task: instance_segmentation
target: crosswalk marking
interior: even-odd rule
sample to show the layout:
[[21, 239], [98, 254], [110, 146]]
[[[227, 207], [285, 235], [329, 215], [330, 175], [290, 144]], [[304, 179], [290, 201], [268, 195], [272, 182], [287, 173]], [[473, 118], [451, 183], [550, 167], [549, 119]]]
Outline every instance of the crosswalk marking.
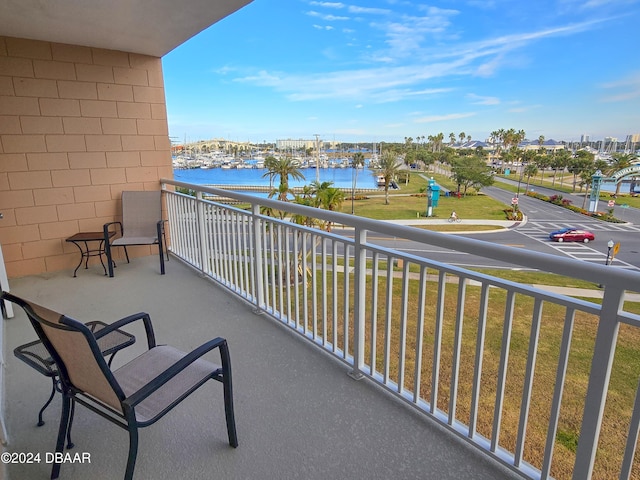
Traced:
[[[607, 258], [607, 254], [599, 250], [593, 248], [587, 244], [576, 242], [565, 243], [553, 242], [549, 240], [549, 232], [555, 230], [565, 227], [567, 223], [547, 222], [533, 221], [514, 230], [520, 234], [537, 241], [543, 243], [561, 253], [575, 259], [605, 265]], [[593, 231], [609, 231], [613, 230], [628, 231], [640, 231], [640, 226], [617, 224], [607, 224], [606, 228], [602, 228], [602, 222], [595, 221], [593, 222], [572, 223], [571, 227]], [[610, 264], [619, 268], [635, 270], [640, 270], [640, 268], [615, 258]]]
[[[640, 232], [640, 225], [611, 223], [594, 220], [595, 221], [577, 222], [571, 223], [571, 227], [593, 231], [631, 231]], [[569, 225], [565, 222], [541, 221], [530, 221], [523, 227], [524, 229], [533, 227], [549, 231], [560, 229]]]

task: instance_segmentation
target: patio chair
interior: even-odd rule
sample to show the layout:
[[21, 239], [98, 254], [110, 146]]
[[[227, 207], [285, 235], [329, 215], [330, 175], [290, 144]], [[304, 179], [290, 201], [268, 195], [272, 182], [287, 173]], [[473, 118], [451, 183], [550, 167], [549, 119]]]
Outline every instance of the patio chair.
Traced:
[[[233, 407], [231, 370], [230, 359], [226, 340], [219, 337], [205, 343], [188, 354], [169, 346], [157, 345], [150, 316], [143, 312], [126, 317], [103, 328], [94, 334], [83, 323], [3, 291], [0, 299], [11, 301], [24, 309], [31, 323], [56, 364], [59, 372], [62, 397], [62, 411], [56, 446], [57, 457], [62, 457], [65, 438], [71, 427], [72, 418], [71, 413], [76, 404], [82, 405], [101, 416], [127, 430], [129, 434], [129, 453], [124, 480], [133, 479], [138, 445], [138, 429], [153, 424], [211, 378], [223, 384], [224, 403], [228, 440], [232, 448], [238, 446]], [[116, 370], [111, 370], [100, 350], [96, 339], [138, 320], [143, 321], [147, 339], [148, 350]], [[206, 353], [215, 349], [219, 350], [221, 366], [200, 358]], [[58, 479], [61, 463], [53, 463], [51, 478]]]
[[[122, 222], [111, 222], [103, 225], [105, 251], [107, 258], [109, 276], [114, 277], [112, 253], [112, 247], [119, 246], [124, 248], [127, 263], [130, 263], [128, 254], [127, 246], [140, 245], [158, 245], [161, 274], [165, 274], [164, 258], [165, 260], [164, 248], [166, 244], [166, 239], [161, 204], [161, 191], [122, 191]], [[110, 230], [113, 226], [117, 232], [119, 226], [120, 236], [114, 240], [110, 241]]]

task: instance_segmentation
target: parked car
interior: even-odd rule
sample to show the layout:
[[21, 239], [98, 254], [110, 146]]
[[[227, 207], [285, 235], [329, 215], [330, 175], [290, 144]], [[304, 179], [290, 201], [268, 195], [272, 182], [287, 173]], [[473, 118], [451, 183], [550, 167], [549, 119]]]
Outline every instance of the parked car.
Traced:
[[591, 232], [586, 230], [582, 230], [570, 227], [567, 227], [550, 233], [549, 237], [552, 241], [563, 242], [582, 242], [587, 243], [591, 241], [595, 240], [595, 235]]

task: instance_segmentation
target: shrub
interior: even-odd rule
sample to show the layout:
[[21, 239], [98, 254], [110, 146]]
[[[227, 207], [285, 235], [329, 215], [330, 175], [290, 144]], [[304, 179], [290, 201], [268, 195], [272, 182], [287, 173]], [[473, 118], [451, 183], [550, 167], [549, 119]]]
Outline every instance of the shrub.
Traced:
[[624, 223], [623, 221], [618, 219], [613, 216], [613, 209], [609, 209], [608, 213], [598, 212], [590, 212], [580, 207], [574, 206], [570, 199], [563, 199], [562, 195], [556, 194], [549, 197], [537, 193], [527, 192], [528, 196], [560, 206], [561, 206], [570, 210], [590, 217], [613, 223]]
[[507, 220], [518, 221], [522, 221], [524, 216], [521, 210], [514, 210], [510, 208], [509, 209], [505, 209], [503, 210], [506, 216]]

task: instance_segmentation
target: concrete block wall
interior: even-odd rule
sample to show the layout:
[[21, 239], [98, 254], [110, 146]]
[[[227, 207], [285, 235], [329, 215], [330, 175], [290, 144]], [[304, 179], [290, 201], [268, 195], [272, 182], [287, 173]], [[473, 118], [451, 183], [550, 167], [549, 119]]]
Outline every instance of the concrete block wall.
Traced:
[[[0, 221], [0, 239], [9, 278], [74, 268], [79, 260], [78, 249], [64, 240], [79, 231], [100, 231], [104, 223], [119, 219], [121, 191], [126, 190], [158, 190], [161, 177], [172, 178], [172, 170], [161, 59], [130, 53], [0, 36], [0, 212], [5, 216]], [[149, 247], [134, 247], [129, 250], [130, 257], [152, 253]]]

